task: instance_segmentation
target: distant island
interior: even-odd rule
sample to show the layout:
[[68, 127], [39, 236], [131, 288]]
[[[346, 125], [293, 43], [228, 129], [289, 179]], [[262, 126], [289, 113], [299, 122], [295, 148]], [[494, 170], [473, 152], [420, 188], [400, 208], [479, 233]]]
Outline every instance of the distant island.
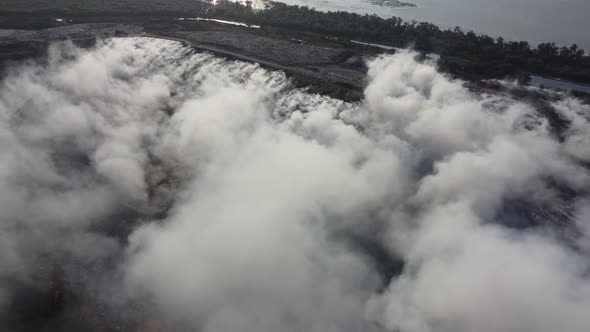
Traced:
[[374, 5], [388, 7], [395, 7], [393, 8], [402, 7], [418, 7], [413, 3], [405, 2], [398, 0], [369, 0], [370, 3]]

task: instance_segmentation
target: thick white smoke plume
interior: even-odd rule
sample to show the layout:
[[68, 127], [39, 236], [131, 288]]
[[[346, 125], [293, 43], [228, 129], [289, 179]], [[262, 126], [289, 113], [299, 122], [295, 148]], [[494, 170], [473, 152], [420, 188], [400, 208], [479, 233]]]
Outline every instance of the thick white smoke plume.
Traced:
[[64, 43], [53, 47], [46, 62], [25, 64], [7, 73], [0, 88], [0, 161], [0, 313], [0, 323], [13, 331], [124, 330], [128, 331], [281, 332], [293, 331], [512, 332], [586, 331], [590, 323], [590, 226], [588, 154], [590, 106], [563, 95], [549, 106], [569, 124], [560, 139], [540, 110], [506, 97], [471, 92], [437, 72], [433, 64], [416, 62], [410, 52], [371, 60], [364, 102], [346, 103], [293, 89], [282, 73], [265, 71], [256, 65], [222, 60], [209, 55], [195, 53], [175, 42], [143, 38], [111, 39], [86, 52]]

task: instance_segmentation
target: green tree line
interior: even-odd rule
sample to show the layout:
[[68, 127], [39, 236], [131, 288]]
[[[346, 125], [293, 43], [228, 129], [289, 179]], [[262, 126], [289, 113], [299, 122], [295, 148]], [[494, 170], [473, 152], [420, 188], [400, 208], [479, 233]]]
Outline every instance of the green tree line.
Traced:
[[590, 84], [590, 59], [581, 48], [574, 44], [568, 47], [559, 47], [554, 42], [538, 44], [535, 48], [525, 41], [506, 41], [502, 38], [494, 38], [484, 35], [478, 35], [471, 31], [465, 32], [459, 27], [444, 30], [430, 23], [403, 20], [397, 17], [383, 18], [376, 15], [361, 15], [344, 11], [332, 12], [321, 12], [305, 6], [295, 6], [274, 2], [265, 10], [261, 11], [226, 0], [219, 0], [217, 6], [211, 6], [206, 15], [245, 21], [249, 23], [324, 34], [331, 36], [348, 38], [400, 47], [412, 47], [420, 52], [440, 54], [441, 58], [440, 64], [443, 69], [467, 78], [498, 78], [528, 73], [557, 77]]
[[440, 65], [442, 69], [468, 79], [516, 77], [525, 73], [532, 73], [590, 84], [590, 58], [578, 45], [559, 46], [552, 42], [539, 44], [534, 46], [524, 41], [512, 41], [476, 34], [471, 31], [466, 32], [459, 28], [451, 29], [442, 29], [430, 23], [403, 20], [395, 17], [383, 18], [376, 15], [362, 15], [343, 11], [333, 12], [323, 12], [304, 6], [288, 5], [278, 2], [270, 2], [265, 10], [254, 9], [248, 4], [244, 5], [227, 0], [218, 0], [215, 6], [211, 0], [198, 1], [194, 0], [1, 0], [0, 5], [0, 13], [27, 13], [33, 15], [53, 14], [68, 15], [94, 15], [98, 16], [111, 15], [131, 16], [135, 15], [162, 16], [200, 16], [204, 17], [237, 20], [252, 24], [344, 38], [384, 44], [400, 47], [412, 47], [420, 52], [435, 53], [441, 56]]

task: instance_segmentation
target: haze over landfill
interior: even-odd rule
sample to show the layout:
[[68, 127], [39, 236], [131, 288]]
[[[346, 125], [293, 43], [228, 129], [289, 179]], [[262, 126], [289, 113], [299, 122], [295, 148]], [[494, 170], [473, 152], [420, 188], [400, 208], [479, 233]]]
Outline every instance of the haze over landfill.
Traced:
[[[282, 26], [262, 10], [222, 2], [215, 7], [196, 7], [197, 14], [179, 16], [173, 11], [142, 13], [80, 11], [58, 16], [41, 11], [24, 14], [15, 9], [0, 16], [0, 280], [0, 330], [12, 332], [128, 331], [133, 332], [499, 332], [586, 332], [590, 323], [590, 96], [586, 92], [534, 84], [530, 76], [559, 83], [567, 80], [536, 75], [556, 72], [585, 79], [589, 57], [577, 47], [530, 46], [459, 31], [434, 30], [431, 26], [347, 16], [352, 23], [339, 35], [318, 32], [341, 24], [330, 15], [292, 7], [277, 7], [273, 13], [286, 13]], [[415, 37], [414, 48], [403, 48], [377, 39], [396, 31], [392, 40]], [[446, 42], [468, 46], [458, 56]], [[430, 47], [445, 52], [429, 53], [419, 47]], [[308, 17], [313, 24], [295, 24]], [[374, 31], [366, 31], [364, 24], [374, 24]], [[145, 1], [146, 9], [161, 5]], [[480, 63], [470, 57], [481, 52]], [[232, 17], [242, 12], [243, 22]]]

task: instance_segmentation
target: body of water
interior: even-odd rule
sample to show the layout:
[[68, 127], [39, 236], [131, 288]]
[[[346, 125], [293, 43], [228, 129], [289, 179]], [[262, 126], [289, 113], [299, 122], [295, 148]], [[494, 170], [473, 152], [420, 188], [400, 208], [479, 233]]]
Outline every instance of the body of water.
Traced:
[[576, 43], [590, 52], [590, 21], [587, 17], [590, 13], [590, 1], [586, 0], [496, 0], [492, 1], [484, 0], [407, 0], [416, 4], [417, 8], [393, 8], [380, 6], [372, 4], [367, 0], [281, 0], [286, 3], [314, 7], [319, 10], [340, 10], [361, 13], [376, 14], [385, 17], [396, 16], [404, 19], [431, 22], [443, 28], [459, 26], [466, 30], [470, 30], [495, 36], [502, 36], [508, 40], [524, 40], [534, 43], [553, 41], [560, 45], [569, 45]]
[[240, 22], [224, 20], [197, 17], [195, 18], [178, 18], [177, 20], [183, 21], [187, 20], [192, 21], [207, 21], [230, 25], [241, 26], [251, 28], [258, 29], [261, 27], [258, 25], [253, 25]]
[[530, 75], [530, 82], [532, 85], [549, 87], [550, 88], [556, 88], [565, 90], [569, 90], [588, 93], [590, 94], [590, 85], [581, 84], [562, 80], [544, 77], [535, 75]]

